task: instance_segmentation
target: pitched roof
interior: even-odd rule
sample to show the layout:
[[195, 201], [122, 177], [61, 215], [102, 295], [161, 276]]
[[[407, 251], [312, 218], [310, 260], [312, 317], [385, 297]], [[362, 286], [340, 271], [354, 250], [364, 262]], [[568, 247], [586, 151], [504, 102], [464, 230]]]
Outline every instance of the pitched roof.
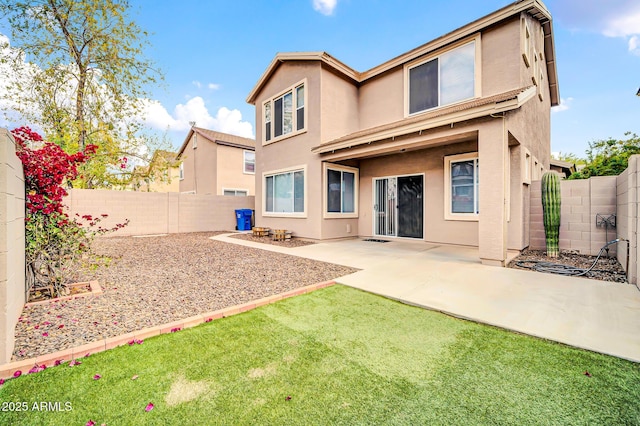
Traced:
[[358, 131], [324, 143], [311, 149], [313, 153], [325, 153], [339, 149], [349, 148], [371, 142], [436, 127], [445, 124], [450, 124], [519, 108], [523, 104], [535, 95], [537, 89], [533, 86], [528, 86], [494, 95], [475, 99], [417, 115], [382, 125]]
[[551, 106], [559, 105], [560, 100], [555, 55], [551, 15], [541, 0], [519, 0], [507, 6], [420, 46], [396, 57], [365, 72], [358, 72], [325, 52], [304, 52], [278, 53], [262, 75], [247, 97], [246, 101], [251, 104], [255, 104], [257, 96], [266, 83], [281, 64], [287, 61], [320, 61], [358, 84], [408, 62], [473, 34], [499, 22], [525, 12], [541, 22], [545, 36], [544, 51], [551, 97]]
[[255, 150], [255, 140], [234, 135], [197, 127], [192, 127], [189, 131], [184, 141], [175, 158], [180, 158], [191, 138], [194, 133], [213, 143], [228, 146], [250, 150]]

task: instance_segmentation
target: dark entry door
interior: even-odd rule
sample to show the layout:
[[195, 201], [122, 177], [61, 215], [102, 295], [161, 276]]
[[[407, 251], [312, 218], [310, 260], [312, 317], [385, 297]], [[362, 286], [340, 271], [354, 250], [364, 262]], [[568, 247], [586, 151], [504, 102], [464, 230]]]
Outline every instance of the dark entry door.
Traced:
[[398, 177], [397, 183], [398, 187], [397, 191], [398, 203], [398, 223], [397, 236], [402, 237], [423, 238], [423, 175]]

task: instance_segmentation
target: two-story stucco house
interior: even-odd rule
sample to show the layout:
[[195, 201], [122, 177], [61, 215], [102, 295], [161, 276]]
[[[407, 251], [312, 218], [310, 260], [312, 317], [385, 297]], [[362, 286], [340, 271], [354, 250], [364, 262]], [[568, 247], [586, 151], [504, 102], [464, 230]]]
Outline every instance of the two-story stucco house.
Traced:
[[255, 140], [197, 127], [191, 127], [176, 157], [179, 164], [179, 192], [184, 193], [239, 196], [250, 196], [255, 195]]
[[504, 265], [508, 250], [521, 250], [529, 245], [528, 218], [529, 183], [550, 168], [550, 110], [559, 100], [551, 15], [539, 0], [521, 0], [364, 72], [356, 71], [325, 52], [278, 53], [246, 99], [256, 107], [256, 223], [265, 227], [290, 229], [298, 236], [321, 240], [354, 236], [415, 239], [431, 243], [477, 246], [483, 264]]

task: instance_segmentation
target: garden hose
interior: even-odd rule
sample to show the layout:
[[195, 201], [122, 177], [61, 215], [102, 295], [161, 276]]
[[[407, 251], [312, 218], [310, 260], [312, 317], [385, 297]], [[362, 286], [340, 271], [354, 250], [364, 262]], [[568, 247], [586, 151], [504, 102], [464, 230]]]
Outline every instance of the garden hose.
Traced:
[[527, 260], [517, 261], [515, 264], [520, 267], [533, 270], [539, 272], [551, 273], [560, 275], [571, 276], [584, 276], [592, 270], [603, 253], [610, 245], [626, 240], [622, 238], [618, 238], [608, 242], [602, 247], [593, 263], [588, 269], [544, 261]]

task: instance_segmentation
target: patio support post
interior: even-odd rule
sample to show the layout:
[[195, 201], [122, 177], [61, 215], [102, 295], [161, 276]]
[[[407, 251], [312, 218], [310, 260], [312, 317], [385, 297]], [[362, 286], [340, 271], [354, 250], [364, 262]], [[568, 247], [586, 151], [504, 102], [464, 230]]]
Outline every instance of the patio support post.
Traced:
[[507, 192], [507, 163], [509, 159], [508, 152], [508, 140], [506, 130], [505, 117], [498, 117], [487, 123], [480, 130], [478, 136], [479, 176], [479, 252], [482, 263], [494, 266], [505, 266], [507, 250]]

